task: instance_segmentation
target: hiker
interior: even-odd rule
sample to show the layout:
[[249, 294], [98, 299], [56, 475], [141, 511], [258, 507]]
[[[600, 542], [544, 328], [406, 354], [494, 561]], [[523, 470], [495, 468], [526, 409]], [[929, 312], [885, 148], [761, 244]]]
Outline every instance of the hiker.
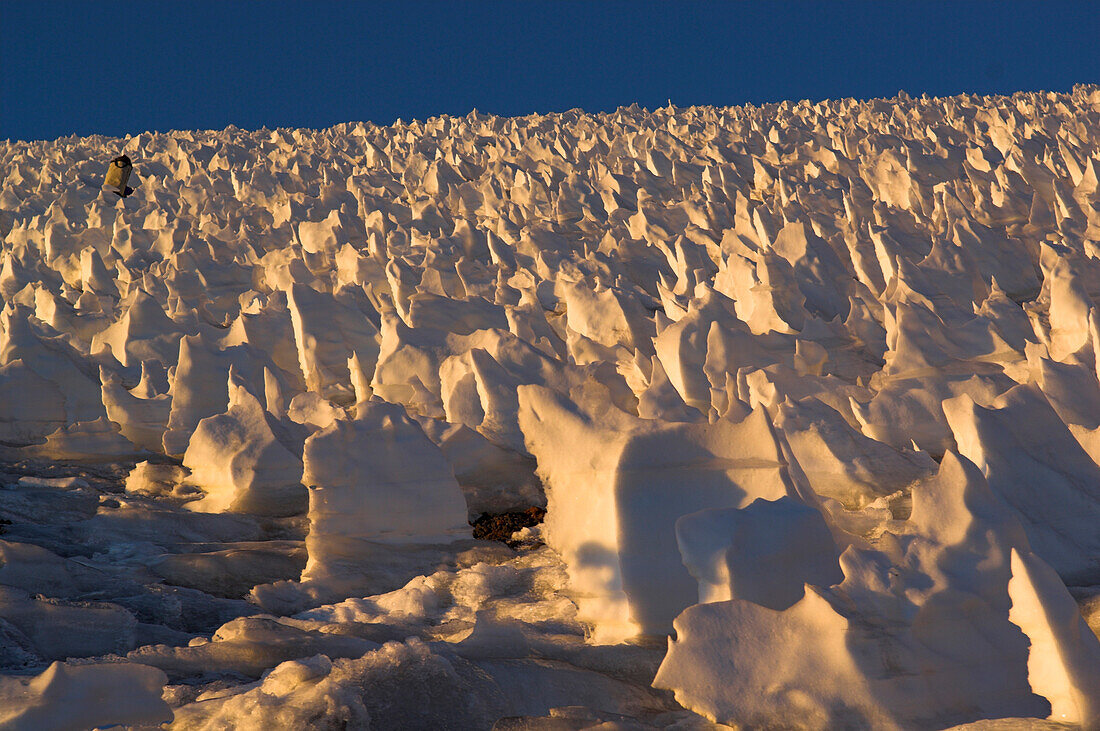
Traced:
[[105, 187], [109, 187], [117, 195], [124, 198], [133, 192], [133, 189], [127, 186], [128, 181], [132, 170], [132, 163], [128, 156], [122, 155], [113, 159], [109, 165], [104, 184]]

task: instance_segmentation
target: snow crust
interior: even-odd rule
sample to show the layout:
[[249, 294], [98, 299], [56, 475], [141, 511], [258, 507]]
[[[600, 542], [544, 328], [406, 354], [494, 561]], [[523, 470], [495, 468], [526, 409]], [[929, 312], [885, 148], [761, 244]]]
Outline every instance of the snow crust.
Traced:
[[[497, 117], [483, 114], [320, 130], [196, 131], [0, 143], [0, 727], [341, 728], [897, 728], [1100, 727], [1100, 88], [1080, 85], [1073, 92], [779, 104]], [[473, 540], [470, 524], [482, 515], [546, 507], [545, 520], [502, 543]], [[123, 152], [135, 161], [127, 199], [101, 189], [106, 163]]]

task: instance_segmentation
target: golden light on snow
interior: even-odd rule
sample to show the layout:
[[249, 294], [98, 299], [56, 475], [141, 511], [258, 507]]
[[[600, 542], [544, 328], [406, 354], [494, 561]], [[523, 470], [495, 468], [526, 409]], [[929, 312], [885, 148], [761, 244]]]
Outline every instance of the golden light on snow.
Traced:
[[943, 728], [985, 719], [1048, 719], [1096, 728], [1100, 717], [1100, 269], [1100, 88], [1080, 85], [1072, 93], [822, 102], [499, 117], [475, 114], [384, 126], [348, 123], [325, 130], [220, 130], [0, 145], [0, 727], [24, 729], [160, 724], [175, 728], [487, 728], [544, 721], [581, 729], [607, 722], [701, 729], [706, 719], [746, 727]]

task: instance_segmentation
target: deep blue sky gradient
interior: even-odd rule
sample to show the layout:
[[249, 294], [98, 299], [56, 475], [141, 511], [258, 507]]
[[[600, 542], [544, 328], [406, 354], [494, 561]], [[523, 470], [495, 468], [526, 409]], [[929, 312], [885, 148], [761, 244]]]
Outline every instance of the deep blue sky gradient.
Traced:
[[911, 94], [1006, 93], [1018, 90], [1068, 90], [1075, 82], [1100, 83], [1100, 2], [904, 2], [900, 0], [795, 2], [624, 2], [617, 0], [399, 2], [389, 3], [171, 0], [66, 2], [0, 0], [0, 139], [48, 139], [71, 134], [123, 134], [152, 130], [237, 127], [326, 127], [339, 122], [367, 120], [383, 124], [441, 114], [464, 115], [472, 109], [506, 115], [568, 110], [602, 111], [637, 102], [644, 106], [759, 103], [784, 99], [893, 96], [900, 88]]

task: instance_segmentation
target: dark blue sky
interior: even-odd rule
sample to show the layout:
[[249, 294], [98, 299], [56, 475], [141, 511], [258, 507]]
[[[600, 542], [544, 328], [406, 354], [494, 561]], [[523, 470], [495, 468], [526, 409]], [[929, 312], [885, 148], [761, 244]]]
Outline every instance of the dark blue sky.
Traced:
[[399, 2], [388, 3], [166, 0], [70, 2], [0, 2], [0, 139], [45, 139], [71, 134], [120, 134], [169, 129], [282, 126], [324, 127], [344, 121], [368, 120], [380, 123], [478, 110], [509, 115], [580, 108], [597, 112], [636, 102], [644, 106], [757, 103], [784, 99], [891, 96], [901, 88], [912, 94], [997, 93], [1042, 89], [1067, 90], [1076, 82], [1100, 83], [1100, 10], [1096, 2], [901, 2], [621, 2], [614, 0]]

